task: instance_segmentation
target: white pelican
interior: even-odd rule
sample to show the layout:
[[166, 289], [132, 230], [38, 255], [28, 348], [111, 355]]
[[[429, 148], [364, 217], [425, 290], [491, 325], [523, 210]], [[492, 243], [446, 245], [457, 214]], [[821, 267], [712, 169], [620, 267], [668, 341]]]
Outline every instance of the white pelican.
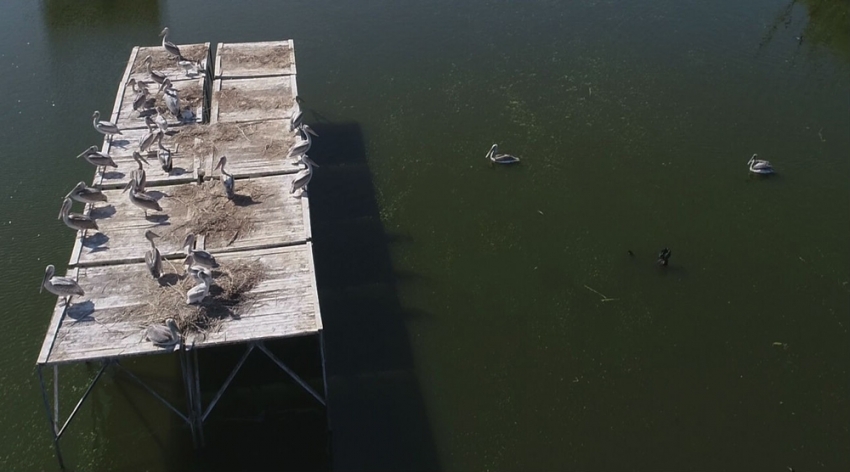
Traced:
[[166, 52], [172, 56], [175, 56], [179, 60], [186, 60], [181, 54], [179, 48], [168, 40], [169, 29], [170, 28], [166, 27], [161, 31], [160, 35], [162, 38], [162, 46], [166, 51]]
[[313, 167], [320, 167], [305, 154], [301, 156], [300, 163], [303, 163], [306, 167], [295, 175], [294, 179], [292, 182], [290, 190], [290, 194], [294, 194], [296, 190], [302, 189], [301, 196], [307, 190], [307, 186], [312, 178], [313, 171]]
[[144, 192], [136, 189], [135, 184], [135, 180], [131, 178], [128, 182], [124, 189], [124, 193], [129, 190], [129, 196], [131, 203], [143, 209], [145, 213], [145, 217], [147, 217], [147, 210], [156, 211], [163, 211], [157, 200]]
[[164, 100], [169, 111], [179, 120], [181, 118], [180, 101], [178, 93], [169, 79], [166, 79], [160, 87], [160, 90], [164, 90]]
[[492, 163], [501, 164], [512, 164], [520, 162], [520, 158], [512, 155], [506, 154], [502, 154], [498, 153], [498, 144], [493, 144], [488, 152], [485, 157], [489, 159]]
[[154, 238], [160, 237], [159, 235], [148, 229], [145, 233], [145, 237], [150, 243], [151, 247], [145, 254], [145, 262], [147, 267], [151, 274], [155, 279], [159, 279], [162, 274], [162, 261], [161, 254], [154, 242]]
[[99, 190], [94, 188], [88, 187], [85, 183], [81, 181], [67, 194], [65, 198], [70, 198], [82, 203], [87, 203], [106, 202], [108, 197]]
[[166, 78], [166, 74], [158, 71], [152, 70], [152, 55], [147, 55], [143, 61], [147, 68], [147, 71], [153, 81], [161, 85]]
[[118, 167], [110, 155], [108, 155], [99, 151], [96, 145], [91, 146], [85, 151], [76, 157], [78, 158], [83, 157], [87, 161], [96, 167], [100, 166], [117, 168]]
[[214, 170], [221, 168], [221, 177], [220, 179], [225, 189], [226, 194], [228, 198], [232, 199], [234, 196], [234, 190], [235, 184], [233, 175], [226, 171], [225, 167], [227, 160], [227, 156], [222, 156], [219, 160]]
[[137, 169], [133, 170], [132, 174], [135, 185], [138, 191], [144, 191], [146, 183], [146, 175], [145, 171], [143, 167], [143, 163], [149, 165], [148, 161], [138, 152], [134, 150], [133, 154], [133, 158], [138, 165]]
[[116, 124], [108, 121], [100, 121], [100, 111], [95, 111], [92, 116], [93, 125], [94, 129], [102, 134], [109, 136], [116, 134], [122, 134], [121, 131]]
[[191, 233], [188, 233], [184, 241], [183, 246], [187, 255], [187, 258], [184, 264], [188, 264], [189, 266], [196, 265], [210, 269], [218, 267], [219, 265], [216, 261], [214, 256], [207, 251], [199, 250], [194, 250], [195, 240], [195, 235]]
[[73, 201], [69, 198], [64, 198], [60, 212], [57, 219], [62, 220], [65, 225], [74, 230], [83, 231], [90, 229], [97, 230], [99, 229], [96, 222], [88, 216], [76, 213], [70, 213]]
[[774, 169], [769, 161], [756, 159], [757, 154], [753, 154], [749, 161], [748, 160], [749, 171], [753, 173], [765, 175], [775, 173]]
[[186, 300], [187, 304], [193, 304], [202, 302], [204, 298], [208, 295], [212, 281], [212, 277], [205, 271], [200, 271], [197, 275], [201, 278], [202, 282], [194, 287], [187, 291], [187, 298]]
[[146, 333], [146, 339], [152, 342], [154, 346], [161, 347], [175, 347], [175, 349], [179, 349], [181, 339], [181, 335], [175, 321], [170, 318], [165, 321], [165, 325], [152, 325], [147, 328]]
[[161, 167], [164, 172], [171, 172], [173, 165], [172, 155], [171, 150], [163, 146], [162, 141], [164, 134], [165, 133], [159, 132], [157, 136], [158, 147], [159, 149], [157, 157], [160, 163]]
[[55, 276], [55, 267], [51, 264], [46, 267], [40, 288], [39, 293], [41, 293], [43, 289], [47, 289], [51, 293], [55, 295], [68, 297], [73, 295], [77, 295], [81, 296], [86, 295], [84, 291], [74, 279], [67, 277], [63, 277]]

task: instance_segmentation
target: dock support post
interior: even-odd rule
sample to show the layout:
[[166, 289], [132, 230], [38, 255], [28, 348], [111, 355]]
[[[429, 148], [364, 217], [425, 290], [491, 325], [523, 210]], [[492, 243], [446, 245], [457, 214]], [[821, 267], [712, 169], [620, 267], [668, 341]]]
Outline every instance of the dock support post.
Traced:
[[262, 341], [257, 341], [256, 344], [258, 348], [262, 351], [280, 368], [288, 374], [304, 389], [309, 393], [324, 406], [326, 406], [325, 400], [302, 379], [293, 371], [269, 351], [264, 345]]
[[55, 452], [61, 469], [65, 470], [64, 462], [59, 444], [59, 439], [57, 432], [56, 422], [52, 414], [47, 391], [45, 386], [43, 373], [42, 370], [43, 366], [38, 364], [37, 369], [38, 375], [45, 407], [51, 431]]
[[194, 417], [194, 389], [192, 385], [191, 364], [184, 345], [179, 350], [178, 355], [181, 366], [181, 373], [186, 396], [187, 406], [187, 416], [185, 419], [189, 426], [191, 432], [194, 448], [200, 448], [196, 428], [196, 423]]
[[193, 412], [192, 412], [199, 438], [200, 446], [204, 448], [205, 440], [203, 430], [203, 414], [201, 393], [199, 376], [198, 357], [197, 350], [192, 349], [192, 355], [194, 378], [194, 383], [193, 383], [195, 390], [193, 397], [194, 399]]

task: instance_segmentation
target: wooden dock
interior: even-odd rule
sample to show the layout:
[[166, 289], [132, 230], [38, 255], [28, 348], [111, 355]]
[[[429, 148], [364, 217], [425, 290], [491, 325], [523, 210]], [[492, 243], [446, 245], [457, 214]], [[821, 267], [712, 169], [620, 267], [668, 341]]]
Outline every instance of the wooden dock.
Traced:
[[[248, 343], [249, 351], [257, 346], [323, 404], [325, 400], [277, 360], [261, 343], [265, 340], [322, 333], [322, 324], [312, 252], [309, 197], [289, 194], [292, 181], [301, 167], [286, 157], [297, 135], [290, 130], [290, 116], [297, 94], [294, 44], [290, 41], [218, 45], [214, 62], [211, 58], [210, 43], [179, 45], [184, 56], [200, 63], [202, 70], [190, 74], [168, 57], [162, 47], [134, 47], [121, 80], [111, 117], [123, 133], [103, 140], [102, 151], [112, 156], [118, 168], [98, 168], [91, 185], [101, 188], [109, 201], [86, 205], [84, 212], [96, 220], [100, 230], [78, 231], [65, 276], [75, 278], [87, 294], [57, 301], [37, 362], [40, 376], [42, 367], [78, 362], [102, 361], [105, 367], [126, 357], [171, 352], [146, 341], [147, 320], [136, 316], [134, 308], [149, 302], [133, 288], [139, 279], [152, 280], [143, 261], [149, 244], [144, 235], [148, 229], [162, 236], [156, 243], [164, 258], [163, 277], [182, 278], [183, 238], [193, 230], [191, 219], [207, 209], [197, 202], [199, 194], [216, 200], [238, 218], [239, 226], [226, 233], [199, 233], [195, 249], [211, 252], [224, 267], [235, 263], [263, 266], [263, 278], [246, 293], [251, 302], [239, 310], [239, 316], [223, 320], [215, 329], [203, 333], [185, 332], [183, 346], [195, 349], [235, 343]], [[132, 156], [147, 128], [132, 106], [135, 93], [128, 84], [130, 79], [150, 81], [144, 59], [150, 55], [154, 70], [165, 72], [193, 117], [180, 123], [171, 119], [162, 144], [172, 150], [173, 168], [169, 173], [160, 168], [155, 155], [148, 157], [146, 192], [157, 199], [163, 211], [146, 213], [132, 204], [123, 190], [137, 164]], [[221, 155], [228, 155], [227, 169], [235, 178], [235, 197], [227, 201], [215, 165]], [[197, 364], [183, 363], [190, 403], [200, 408], [200, 388], [197, 384]], [[164, 402], [191, 426], [194, 438], [206, 415], [192, 409], [185, 416]], [[44, 394], [58, 452], [59, 435], [58, 408], [54, 415]], [[227, 383], [209, 406], [210, 410], [226, 387]]]

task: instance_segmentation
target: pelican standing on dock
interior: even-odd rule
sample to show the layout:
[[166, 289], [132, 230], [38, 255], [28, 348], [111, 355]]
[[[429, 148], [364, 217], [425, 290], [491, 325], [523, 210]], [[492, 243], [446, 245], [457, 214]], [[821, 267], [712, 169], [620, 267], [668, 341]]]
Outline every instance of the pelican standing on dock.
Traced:
[[315, 134], [309, 126], [303, 124], [298, 129], [300, 139], [294, 143], [289, 152], [288, 157], [293, 158], [299, 158], [304, 155], [310, 150], [312, 143], [311, 134]]
[[294, 194], [296, 190], [301, 190], [299, 197], [303, 195], [303, 193], [307, 191], [307, 187], [312, 177], [313, 171], [313, 167], [320, 167], [305, 154], [301, 156], [299, 162], [305, 165], [306, 167], [297, 173], [293, 180], [291, 185], [290, 194]]
[[194, 265], [194, 260], [191, 256], [187, 256], [186, 261], [184, 261], [184, 265], [186, 274], [190, 276], [198, 283], [203, 283], [203, 279], [201, 275], [202, 272], [206, 273], [209, 277], [212, 277], [212, 273], [208, 268], [200, 266]]
[[64, 198], [60, 212], [57, 219], [62, 220], [65, 225], [72, 229], [79, 231], [83, 231], [91, 229], [95, 230], [99, 230], [96, 222], [90, 217], [82, 214], [74, 213], [70, 213], [73, 202], [70, 198]]
[[109, 136], [116, 134], [122, 134], [121, 130], [120, 130], [116, 124], [108, 121], [100, 121], [100, 111], [95, 111], [92, 116], [93, 126], [95, 130], [104, 135]]
[[160, 91], [164, 90], [164, 98], [168, 110], [179, 120], [181, 120], [180, 99], [177, 91], [169, 79], [165, 79], [164, 83], [160, 87]]
[[78, 158], [83, 157], [88, 162], [97, 167], [103, 166], [104, 167], [111, 167], [115, 168], [119, 167], [109, 155], [99, 151], [96, 145], [91, 146], [85, 151], [76, 157]]
[[201, 271], [197, 274], [203, 282], [199, 284], [187, 291], [187, 296], [186, 300], [187, 304], [194, 304], [202, 302], [203, 300], [209, 293], [212, 281], [212, 277], [205, 271]]
[[183, 68], [187, 76], [198, 76], [203, 69], [200, 61], [194, 61], [184, 58], [179, 60], [178, 61], [178, 65]]
[[64, 198], [69, 198], [82, 203], [89, 203], [106, 202], [107, 198], [105, 194], [103, 194], [101, 190], [89, 187], [81, 180]]
[[166, 27], [161, 31], [160, 35], [162, 38], [162, 46], [166, 51], [170, 55], [175, 57], [179, 60], [186, 60], [182, 55], [179, 48], [174, 44], [172, 42], [168, 41], [169, 29], [170, 28]]
[[166, 110], [160, 106], [156, 107], [157, 114], [154, 120], [155, 123], [161, 132], [165, 133], [168, 129], [168, 122], [163, 113]]
[[147, 267], [154, 279], [159, 279], [162, 274], [162, 261], [161, 254], [155, 244], [154, 239], [160, 237], [159, 235], [148, 229], [145, 233], [145, 237], [150, 243], [150, 250], [146, 251], [144, 259]]
[[487, 153], [485, 157], [489, 159], [492, 163], [501, 164], [512, 164], [520, 162], [520, 158], [509, 154], [502, 154], [498, 153], [498, 144], [493, 144], [490, 149]]
[[227, 156], [222, 156], [219, 160], [214, 170], [221, 168], [220, 169], [221, 175], [220, 179], [225, 189], [226, 194], [229, 199], [232, 199], [234, 196], [234, 192], [235, 184], [233, 175], [226, 171], [225, 167], [227, 160]]
[[212, 254], [206, 251], [200, 250], [194, 250], [196, 238], [194, 234], [190, 233], [186, 237], [183, 244], [187, 257], [183, 264], [191, 266], [196, 265], [209, 269], [217, 268], [219, 265]]
[[46, 289], [51, 293], [58, 296], [67, 297], [74, 295], [83, 296], [85, 292], [73, 278], [65, 277], [55, 276], [55, 267], [51, 264], [46, 267], [40, 288], [39, 293]]
[[156, 125], [150, 117], [145, 117], [145, 121], [146, 125], [154, 125], [152, 126], [148, 126], [148, 130], [145, 134], [140, 137], [139, 142], [139, 152], [146, 152], [153, 143], [156, 138]]
[[143, 209], [145, 213], [145, 217], [147, 218], [147, 211], [163, 211], [156, 199], [143, 191], [136, 189], [135, 180], [131, 178], [126, 185], [122, 193], [129, 191], [129, 196], [131, 203], [138, 207]]
[[163, 171], [170, 173], [173, 167], [173, 162], [171, 150], [165, 147], [162, 143], [162, 141], [164, 134], [163, 132], [159, 132], [157, 136], [158, 147], [159, 149], [157, 156], [160, 164]]
[[147, 328], [146, 333], [146, 339], [152, 342], [153, 345], [159, 347], [175, 347], [175, 349], [179, 349], [180, 342], [182, 338], [176, 323], [173, 319], [170, 318], [165, 321], [165, 325], [152, 325]]
[[148, 161], [138, 152], [134, 150], [133, 154], [133, 158], [136, 162], [138, 164], [138, 168], [133, 170], [131, 174], [132, 174], [135, 185], [138, 190], [143, 192], [145, 188], [146, 182], [146, 173], [143, 167], [143, 163], [149, 165]]
[[749, 170], [752, 173], [764, 175], [770, 174], [774, 174], [775, 170], [769, 161], [756, 159], [758, 154], [753, 154], [748, 162]]
[[295, 104], [291, 113], [290, 122], [290, 132], [294, 131], [300, 128], [303, 123], [303, 112], [297, 102]]
[[143, 61], [146, 66], [148, 74], [153, 81], [159, 84], [162, 84], [166, 78], [166, 74], [152, 69], [152, 55], [147, 55]]

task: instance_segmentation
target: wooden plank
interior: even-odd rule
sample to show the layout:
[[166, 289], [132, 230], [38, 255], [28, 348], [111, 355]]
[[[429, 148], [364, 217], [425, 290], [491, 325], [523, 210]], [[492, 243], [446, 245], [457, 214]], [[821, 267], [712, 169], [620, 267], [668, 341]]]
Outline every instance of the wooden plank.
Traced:
[[295, 76], [242, 79], [216, 79], [213, 85], [211, 123], [223, 122], [232, 123], [289, 118], [295, 103], [294, 98], [297, 93], [297, 88]]
[[245, 78], [296, 75], [296, 68], [293, 39], [284, 41], [244, 43], [218, 43], [216, 57], [215, 78]]
[[[147, 270], [143, 263], [80, 268], [76, 270], [80, 285], [87, 291], [85, 296], [75, 298], [67, 309], [61, 301], [57, 304], [38, 362], [48, 364], [165, 352], [144, 340], [145, 320], [134, 318], [132, 308], [147, 302], [142, 291], [131, 288], [141, 280], [156, 283], [146, 275]], [[315, 276], [310, 245], [303, 244], [271, 249], [235, 252], [216, 256], [223, 267], [237, 262], [264, 265], [266, 278], [258, 283], [250, 292], [250, 302], [240, 311], [239, 318], [225, 321], [218, 331], [196, 340], [199, 346], [210, 346], [230, 342], [302, 335], [317, 332], [318, 300], [315, 285]], [[166, 264], [165, 273], [175, 273], [172, 268]]]
[[[143, 235], [148, 228], [160, 235], [157, 245], [164, 257], [178, 257], [183, 253], [180, 244], [191, 228], [189, 224], [189, 212], [204, 211], [205, 204], [187, 206], [192, 197], [179, 195], [192, 195], [198, 193], [196, 183], [156, 187], [148, 190], [150, 195], [157, 199], [164, 211], [149, 213], [149, 218], [145, 219], [143, 210], [134, 206], [122, 190], [104, 190], [109, 201], [91, 205], [91, 214], [99, 224], [99, 231], [89, 230], [82, 233], [82, 240], [71, 261], [72, 265], [88, 266], [142, 261], [149, 244]], [[240, 218], [243, 222], [239, 230], [221, 234], [206, 234], [205, 248], [211, 252], [223, 252], [235, 250], [296, 244], [307, 240], [309, 227], [304, 222], [305, 206], [309, 205], [307, 195], [300, 199], [288, 193], [295, 174], [236, 180], [236, 198], [227, 204], [234, 218]], [[211, 188], [211, 198], [225, 199], [224, 192], [217, 180], [203, 184]]]
[[[131, 69], [129, 75], [122, 83], [126, 83], [131, 78], [139, 81], [152, 82], [144, 61], [149, 54], [152, 59], [152, 69], [162, 73], [175, 84], [179, 81], [190, 80], [195, 80], [210, 73], [210, 42], [205, 43], [178, 45], [183, 56], [191, 61], [200, 61], [202, 70], [196, 74], [187, 74], [186, 70], [178, 65], [177, 60], [170, 56], [161, 46], [141, 47], [133, 48], [138, 53], [129, 62]], [[151, 87], [159, 85], [151, 82]]]
[[[166, 112], [166, 116], [171, 126], [177, 127], [189, 124], [199, 123], [203, 122], [205, 102], [205, 87], [206, 78], [203, 74], [200, 78], [189, 80], [181, 80], [173, 84], [180, 100], [181, 109], [189, 108], [194, 113], [194, 119], [187, 122], [179, 122], [170, 112]], [[113, 114], [112, 121], [116, 123], [121, 130], [137, 129], [145, 127], [144, 119], [140, 117], [138, 112], [133, 109], [132, 105], [136, 95], [124, 82], [120, 91], [121, 101], [117, 110]], [[163, 93], [153, 88], [150, 93], [156, 95], [156, 105], [165, 107]]]
[[267, 176], [298, 172], [304, 166], [296, 164], [295, 160], [287, 158], [289, 150], [296, 140], [296, 134], [289, 131], [289, 119], [280, 120], [262, 121], [246, 123], [220, 123], [213, 125], [221, 129], [217, 134], [229, 136], [233, 139], [220, 139], [215, 142], [212, 152], [205, 161], [206, 165], [205, 175], [211, 176], [215, 173], [213, 169], [222, 155], [226, 155], [228, 159], [226, 168], [235, 178]]

